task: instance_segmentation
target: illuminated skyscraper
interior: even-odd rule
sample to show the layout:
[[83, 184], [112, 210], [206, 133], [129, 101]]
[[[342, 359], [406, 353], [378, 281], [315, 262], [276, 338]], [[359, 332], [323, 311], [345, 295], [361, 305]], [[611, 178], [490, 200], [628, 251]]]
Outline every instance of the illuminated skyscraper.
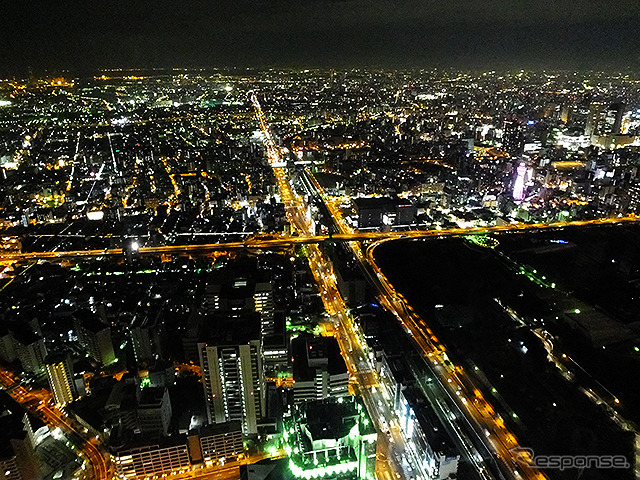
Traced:
[[594, 135], [598, 133], [598, 128], [602, 120], [602, 115], [603, 107], [602, 103], [596, 102], [592, 102], [589, 107], [585, 128], [585, 135], [589, 136]]
[[523, 201], [525, 197], [524, 196], [524, 183], [526, 171], [526, 166], [524, 163], [520, 163], [516, 170], [517, 175], [515, 181], [514, 185], [513, 196], [514, 200], [519, 201]]
[[505, 120], [503, 129], [502, 148], [511, 155], [516, 155], [520, 154], [524, 143], [522, 134], [519, 122], [515, 120]]
[[585, 135], [606, 135], [610, 134], [617, 135], [621, 133], [622, 118], [624, 113], [625, 104], [621, 102], [616, 102], [609, 105], [605, 108], [605, 104], [597, 102], [593, 102], [590, 106], [585, 128]]
[[261, 412], [261, 379], [258, 357], [258, 353], [260, 349], [259, 341], [255, 340], [242, 345], [216, 346], [211, 346], [204, 344], [199, 344], [201, 355], [203, 381], [206, 397], [208, 419], [210, 423], [223, 423], [231, 421], [242, 421], [244, 434], [257, 433], [257, 420], [262, 417]]
[[605, 133], [617, 135], [621, 133], [622, 118], [624, 113], [625, 104], [620, 102], [610, 104], [605, 113], [604, 123], [605, 123]]

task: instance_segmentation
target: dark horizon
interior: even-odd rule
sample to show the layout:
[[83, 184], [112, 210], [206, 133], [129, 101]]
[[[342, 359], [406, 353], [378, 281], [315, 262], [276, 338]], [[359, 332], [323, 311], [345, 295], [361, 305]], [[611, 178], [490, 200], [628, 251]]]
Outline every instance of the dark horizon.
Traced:
[[640, 39], [636, 33], [640, 18], [640, 4], [625, 0], [612, 7], [596, 0], [578, 0], [567, 6], [545, 1], [498, 1], [484, 4], [455, 0], [444, 5], [428, 0], [406, 0], [393, 3], [385, 0], [305, 0], [295, 3], [286, 0], [222, 2], [186, 1], [178, 3], [166, 0], [152, 2], [144, 0], [131, 4], [109, 2], [67, 6], [7, 5], [0, 27], [0, 75], [15, 76], [67, 70], [79, 74], [114, 68], [282, 68], [451, 68], [463, 70], [525, 69], [532, 70], [625, 70], [635, 67], [640, 59]]

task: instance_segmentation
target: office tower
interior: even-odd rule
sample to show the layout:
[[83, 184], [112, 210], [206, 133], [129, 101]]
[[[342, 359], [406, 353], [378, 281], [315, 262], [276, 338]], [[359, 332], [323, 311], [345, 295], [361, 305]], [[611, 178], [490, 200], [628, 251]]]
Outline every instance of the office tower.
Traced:
[[625, 104], [621, 102], [617, 102], [609, 105], [605, 113], [604, 120], [604, 130], [602, 133], [606, 134], [610, 134], [617, 135], [621, 133], [622, 119], [624, 112]]
[[72, 402], [77, 396], [73, 378], [73, 374], [70, 356], [67, 354], [49, 355], [45, 361], [47, 376], [56, 403], [62, 406]]
[[332, 337], [305, 337], [301, 336], [292, 341], [293, 367], [293, 376], [295, 383], [293, 384], [294, 400], [296, 404], [311, 400], [318, 400], [329, 397], [334, 398], [348, 396], [349, 374], [345, 363], [341, 355], [337, 341]]
[[502, 141], [502, 149], [512, 155], [516, 155], [520, 154], [524, 143], [519, 122], [512, 120], [506, 120], [504, 123]]
[[625, 106], [624, 102], [616, 102], [609, 104], [605, 109], [605, 104], [597, 102], [593, 102], [589, 108], [585, 129], [585, 135], [617, 135], [621, 134], [622, 120], [624, 114]]
[[242, 421], [243, 433], [257, 433], [257, 422], [264, 416], [264, 378], [262, 362], [262, 350], [260, 338], [260, 321], [257, 314], [237, 317], [219, 316], [210, 319], [211, 330], [208, 341], [198, 343], [198, 347], [209, 423], [222, 423], [232, 421]]
[[589, 106], [585, 128], [585, 135], [588, 136], [599, 134], [598, 128], [602, 120], [603, 105], [598, 102], [592, 102]]
[[74, 324], [79, 341], [93, 359], [99, 362], [103, 365], [108, 365], [116, 361], [111, 335], [110, 327], [102, 322], [99, 318], [89, 311], [82, 310], [75, 313]]
[[172, 415], [172, 408], [167, 387], [148, 387], [142, 389], [137, 409], [137, 418], [139, 429], [143, 434], [160, 435], [167, 435]]

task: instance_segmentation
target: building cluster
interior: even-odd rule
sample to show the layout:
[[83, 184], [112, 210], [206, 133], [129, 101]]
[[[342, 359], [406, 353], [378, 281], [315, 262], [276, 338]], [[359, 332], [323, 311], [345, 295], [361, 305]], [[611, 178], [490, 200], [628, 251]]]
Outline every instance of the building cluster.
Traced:
[[[45, 264], [35, 265], [6, 289], [2, 302], [2, 335], [0, 358], [34, 387], [43, 386], [52, 392], [52, 402], [72, 413], [79, 423], [108, 446], [117, 478], [143, 478], [220, 465], [245, 459], [247, 441], [263, 447], [280, 439], [283, 412], [310, 401], [349, 397], [349, 375], [335, 338], [318, 336], [317, 322], [323, 319], [318, 292], [305, 259], [290, 252], [279, 254], [219, 256], [194, 262], [182, 257], [166, 263], [137, 257], [122, 263], [107, 261], [85, 261], [72, 269]], [[55, 289], [44, 278], [57, 278]]]
[[[65, 231], [64, 241], [55, 244], [58, 249], [121, 247], [134, 239], [142, 246], [244, 237], [249, 233], [286, 231], [286, 221], [270, 169], [264, 160], [262, 141], [249, 100], [249, 92], [258, 92], [276, 140], [292, 168], [308, 168], [325, 175], [325, 185], [332, 194], [344, 196], [344, 210], [352, 227], [368, 229], [490, 224], [513, 221], [542, 221], [589, 218], [636, 211], [640, 202], [637, 171], [640, 128], [640, 104], [637, 80], [631, 75], [525, 72], [475, 74], [443, 71], [382, 72], [378, 71], [248, 71], [240, 73], [217, 71], [146, 75], [111, 72], [91, 78], [0, 82], [0, 163], [1, 183], [0, 220], [13, 227], [4, 243], [20, 238], [22, 250], [48, 250], [55, 243], [45, 235]], [[361, 212], [368, 197], [381, 198], [372, 215]]]
[[[332, 205], [353, 230], [429, 229], [593, 218], [640, 212], [640, 86], [635, 76], [621, 75], [511, 72], [463, 73], [447, 71], [217, 71], [109, 72], [91, 78], [0, 81], [0, 360], [34, 388], [46, 386], [56, 403], [108, 448], [117, 478], [139, 480], [267, 457], [268, 447], [287, 453], [286, 468], [295, 478], [373, 478], [378, 435], [363, 405], [353, 397], [354, 385], [335, 337], [326, 336], [328, 320], [305, 255], [305, 246], [258, 254], [249, 248], [232, 253], [142, 255], [142, 247], [234, 242], [290, 234], [287, 216], [248, 95], [256, 91], [289, 175], [318, 233], [334, 233]], [[454, 478], [460, 459], [424, 392], [427, 374], [408, 352], [415, 351], [395, 323], [363, 311], [359, 317], [404, 439], [422, 461], [411, 469], [435, 479]], [[16, 474], [29, 456], [46, 450], [22, 413], [0, 414], [2, 463], [7, 478], [33, 478], [31, 472]], [[365, 302], [365, 282], [341, 247], [322, 245], [336, 264], [336, 281], [345, 300], [354, 310]], [[120, 257], [76, 257], [60, 265], [33, 262], [17, 276], [3, 256], [23, 252], [102, 252], [122, 248]], [[326, 195], [321, 203], [315, 180]]]

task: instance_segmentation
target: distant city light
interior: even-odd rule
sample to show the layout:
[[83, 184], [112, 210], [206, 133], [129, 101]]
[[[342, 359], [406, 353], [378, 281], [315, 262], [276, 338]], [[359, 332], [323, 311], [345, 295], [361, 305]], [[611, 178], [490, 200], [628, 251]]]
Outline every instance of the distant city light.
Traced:
[[93, 210], [88, 212], [87, 213], [87, 218], [92, 221], [98, 221], [103, 220], [104, 216], [104, 212], [100, 210]]
[[129, 119], [125, 117], [120, 117], [122, 118], [117, 118], [112, 120], [111, 123], [114, 126], [123, 126], [129, 123]]

